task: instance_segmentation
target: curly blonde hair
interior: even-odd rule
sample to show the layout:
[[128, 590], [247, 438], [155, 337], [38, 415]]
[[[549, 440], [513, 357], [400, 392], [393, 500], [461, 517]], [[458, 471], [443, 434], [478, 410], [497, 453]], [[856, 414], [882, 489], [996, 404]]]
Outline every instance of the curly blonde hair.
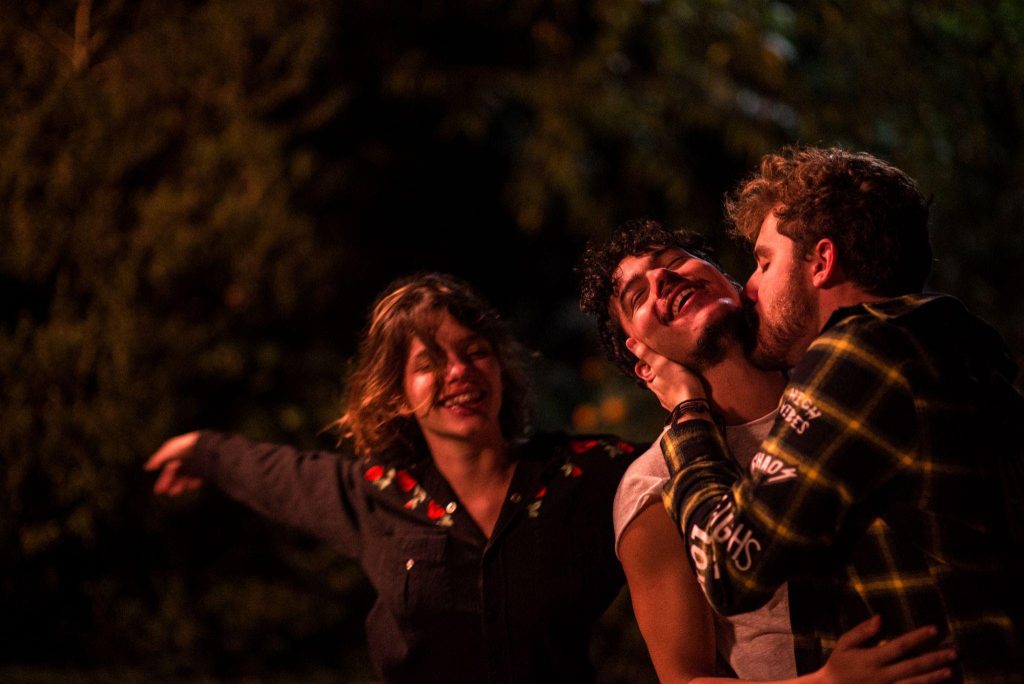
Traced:
[[362, 336], [345, 391], [344, 414], [332, 425], [341, 432], [342, 438], [351, 440], [356, 454], [365, 457], [370, 455], [387, 460], [405, 460], [426, 446], [405, 396], [404, 375], [409, 346], [413, 337], [417, 337], [429, 346], [446, 312], [462, 325], [485, 338], [493, 348], [502, 371], [502, 402], [499, 416], [503, 437], [514, 440], [526, 433], [527, 425], [525, 355], [524, 350], [492, 307], [468, 284], [450, 275], [438, 273], [425, 273], [396, 281], [386, 288], [373, 305], [367, 327]]
[[803, 256], [809, 254], [820, 239], [829, 238], [838, 246], [841, 263], [851, 280], [873, 294], [889, 296], [920, 292], [931, 269], [932, 255], [928, 230], [929, 201], [923, 196], [914, 180], [901, 170], [867, 153], [846, 151], [840, 148], [788, 147], [762, 158], [759, 170], [726, 198], [725, 211], [735, 233], [751, 242], [755, 240], [765, 218], [773, 211], [778, 219], [778, 232], [794, 241]]

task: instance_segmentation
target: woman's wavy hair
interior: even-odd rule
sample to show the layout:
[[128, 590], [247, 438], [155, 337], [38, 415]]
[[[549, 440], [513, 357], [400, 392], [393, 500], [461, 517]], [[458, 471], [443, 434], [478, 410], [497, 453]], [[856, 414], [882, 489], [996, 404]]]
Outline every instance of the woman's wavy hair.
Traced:
[[[333, 424], [341, 433], [342, 439], [351, 439], [357, 456], [372, 456], [392, 460], [406, 460], [426, 445], [405, 395], [404, 375], [410, 342], [416, 336], [438, 357], [434, 337], [446, 312], [460, 324], [485, 338], [494, 349], [502, 374], [502, 398], [499, 419], [503, 435], [507, 439], [522, 438], [528, 427], [525, 351], [493, 308], [468, 284], [448, 274], [423, 272], [394, 282], [385, 289], [374, 304], [346, 385], [343, 416]], [[443, 391], [439, 381], [434, 391]]]

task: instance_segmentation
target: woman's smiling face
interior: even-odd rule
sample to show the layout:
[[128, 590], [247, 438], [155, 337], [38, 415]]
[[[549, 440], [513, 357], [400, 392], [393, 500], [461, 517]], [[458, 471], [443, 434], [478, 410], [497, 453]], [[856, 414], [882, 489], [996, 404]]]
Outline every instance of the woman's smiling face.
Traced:
[[501, 435], [499, 419], [502, 397], [502, 374], [499, 360], [490, 342], [484, 337], [460, 324], [450, 314], [444, 313], [430, 346], [417, 336], [410, 340], [404, 375], [404, 388], [407, 401], [429, 445], [437, 439], [473, 440]]

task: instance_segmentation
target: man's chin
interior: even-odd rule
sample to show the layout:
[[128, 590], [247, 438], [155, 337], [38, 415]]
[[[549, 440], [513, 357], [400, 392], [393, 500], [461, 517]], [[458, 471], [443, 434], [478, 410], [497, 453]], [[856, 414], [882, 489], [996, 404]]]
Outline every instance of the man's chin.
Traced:
[[779, 371], [787, 371], [793, 367], [799, 359], [807, 346], [801, 344], [801, 338], [794, 330], [784, 331], [784, 334], [775, 333], [762, 327], [758, 332], [756, 342], [749, 357], [751, 362], [756, 366], [764, 370]]
[[787, 371], [791, 366], [786, 358], [785, 351], [758, 343], [749, 354], [749, 359], [753, 365], [763, 370], [776, 371]]
[[744, 347], [744, 337], [749, 330], [746, 313], [740, 309], [734, 309], [719, 318], [708, 324], [698, 337], [696, 347], [689, 361], [683, 364], [697, 371], [703, 371], [722, 362], [733, 347]]

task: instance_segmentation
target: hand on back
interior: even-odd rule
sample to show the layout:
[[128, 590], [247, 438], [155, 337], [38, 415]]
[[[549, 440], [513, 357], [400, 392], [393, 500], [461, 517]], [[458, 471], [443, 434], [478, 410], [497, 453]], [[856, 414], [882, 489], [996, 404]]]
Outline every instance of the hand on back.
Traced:
[[927, 684], [945, 681], [953, 675], [949, 665], [956, 659], [956, 653], [951, 648], [914, 655], [921, 647], [936, 636], [936, 629], [930, 626], [917, 629], [875, 646], [865, 646], [878, 632], [881, 626], [881, 620], [877, 615], [851, 629], [840, 637], [835, 648], [824, 667], [815, 674], [820, 684], [859, 684], [865, 682], [884, 684]]

